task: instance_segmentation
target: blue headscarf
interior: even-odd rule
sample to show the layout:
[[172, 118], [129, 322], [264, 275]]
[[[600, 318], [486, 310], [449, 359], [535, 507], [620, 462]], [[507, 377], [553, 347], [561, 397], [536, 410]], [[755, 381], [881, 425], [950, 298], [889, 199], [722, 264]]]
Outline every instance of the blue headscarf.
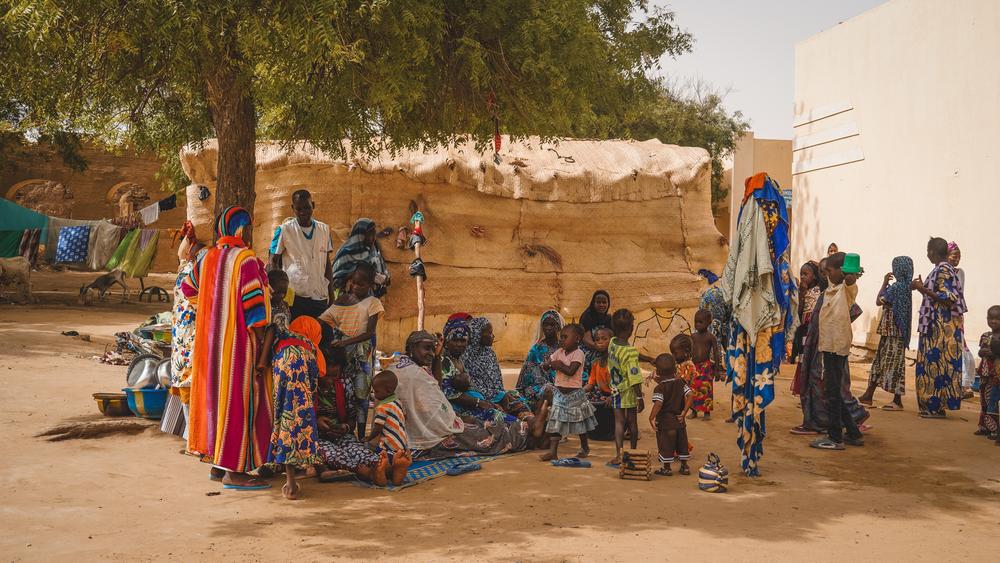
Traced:
[[449, 342], [453, 340], [463, 338], [468, 339], [470, 335], [470, 329], [468, 321], [462, 317], [451, 317], [444, 326], [443, 331], [444, 342]]
[[354, 224], [349, 236], [337, 252], [332, 266], [333, 272], [332, 276], [334, 283], [338, 286], [342, 286], [349, 276], [353, 273], [357, 262], [367, 262], [372, 265], [376, 273], [389, 277], [388, 268], [376, 241], [372, 246], [365, 244], [366, 234], [374, 230], [376, 225], [373, 220], [366, 218], [359, 218]]
[[903, 339], [904, 345], [908, 347], [911, 334], [912, 312], [912, 293], [910, 286], [913, 276], [913, 260], [907, 256], [897, 256], [892, 263], [892, 270], [895, 281], [887, 287], [883, 294], [883, 298], [892, 308], [895, 323]]
[[218, 238], [229, 236], [241, 236], [244, 227], [252, 223], [252, 218], [249, 212], [244, 208], [237, 206], [230, 206], [220, 213], [216, 221], [216, 234]]

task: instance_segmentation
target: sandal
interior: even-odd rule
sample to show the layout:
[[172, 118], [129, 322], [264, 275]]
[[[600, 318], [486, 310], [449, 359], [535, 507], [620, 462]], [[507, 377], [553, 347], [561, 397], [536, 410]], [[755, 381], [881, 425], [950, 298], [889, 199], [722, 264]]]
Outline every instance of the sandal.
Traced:
[[298, 500], [302, 489], [300, 485], [293, 480], [291, 488], [287, 482], [282, 487], [282, 493], [283, 497], [287, 500]]
[[929, 419], [943, 419], [947, 416], [943, 413], [938, 413], [922, 412], [918, 415], [922, 418]]
[[318, 480], [322, 483], [327, 483], [347, 481], [351, 480], [355, 477], [352, 472], [345, 470], [325, 470], [320, 473]]
[[838, 443], [834, 442], [828, 438], [820, 438], [810, 443], [810, 447], [818, 449], [827, 450], [845, 450], [845, 445], [842, 443]]
[[263, 490], [271, 487], [270, 483], [265, 483], [261, 482], [256, 479], [250, 479], [242, 484], [223, 484], [223, 488], [227, 489], [245, 491]]
[[673, 474], [672, 470], [668, 468], [662, 468], [654, 471], [654, 474], [661, 476], [672, 476]]
[[816, 435], [821, 433], [805, 426], [800, 425], [792, 428], [789, 432], [794, 435]]
[[581, 460], [575, 457], [571, 457], [569, 458], [563, 458], [551, 461], [552, 466], [560, 467], [585, 468], [590, 468], [591, 464], [589, 461]]
[[881, 407], [881, 410], [886, 411], [902, 411], [905, 409], [900, 405], [893, 403], [889, 403]]
[[482, 469], [481, 465], [477, 463], [465, 463], [450, 467], [446, 473], [449, 476], [456, 476], [467, 473], [475, 471]]
[[679, 470], [680, 475], [690, 475], [691, 473], [690, 469], [687, 465], [682, 465]]

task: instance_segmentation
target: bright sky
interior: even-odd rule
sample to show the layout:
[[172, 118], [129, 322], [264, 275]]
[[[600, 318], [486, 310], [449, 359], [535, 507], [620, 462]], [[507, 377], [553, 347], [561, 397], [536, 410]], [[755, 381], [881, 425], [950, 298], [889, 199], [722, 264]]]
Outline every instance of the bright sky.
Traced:
[[674, 60], [666, 57], [662, 62], [662, 74], [681, 83], [700, 79], [717, 88], [729, 91], [724, 105], [730, 110], [739, 110], [750, 119], [752, 129], [758, 138], [791, 138], [794, 94], [794, 48], [795, 44], [884, 2], [886, 0], [653, 0], [652, 4], [669, 7], [675, 14], [675, 24], [694, 35], [693, 51]]

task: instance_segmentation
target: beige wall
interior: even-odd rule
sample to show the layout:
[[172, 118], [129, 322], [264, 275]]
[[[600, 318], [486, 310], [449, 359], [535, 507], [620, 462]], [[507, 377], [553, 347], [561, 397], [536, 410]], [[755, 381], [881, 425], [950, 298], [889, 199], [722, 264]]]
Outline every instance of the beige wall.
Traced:
[[854, 324], [856, 342], [870, 341], [879, 312], [874, 298], [894, 255], [910, 255], [914, 260], [917, 273], [926, 276], [933, 266], [926, 260], [926, 242], [931, 235], [957, 241], [963, 250], [969, 310], [966, 323], [973, 351], [985, 326], [985, 309], [999, 301], [1000, 260], [991, 233], [1000, 205], [996, 174], [998, 158], [996, 135], [1000, 128], [1000, 76], [995, 59], [1000, 52], [1000, 2], [989, 0], [893, 0], [801, 43], [796, 46], [794, 187], [793, 258], [796, 265], [823, 254], [828, 243], [835, 240], [842, 251], [859, 253], [869, 274], [860, 283], [859, 301], [866, 315]]
[[745, 180], [756, 173], [765, 172], [784, 189], [792, 187], [791, 163], [792, 157], [792, 140], [759, 139], [755, 137], [753, 132], [749, 132], [739, 139], [732, 158], [730, 200], [729, 234], [735, 230], [737, 217], [742, 201]]

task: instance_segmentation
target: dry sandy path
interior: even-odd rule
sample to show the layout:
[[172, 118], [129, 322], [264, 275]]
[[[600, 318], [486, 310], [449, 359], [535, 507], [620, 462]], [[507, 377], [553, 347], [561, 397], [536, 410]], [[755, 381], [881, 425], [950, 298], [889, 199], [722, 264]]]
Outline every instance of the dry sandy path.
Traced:
[[[660, 478], [648, 483], [622, 481], [601, 464], [612, 454], [607, 444], [597, 444], [593, 470], [553, 469], [524, 454], [486, 464], [479, 474], [435, 480], [394, 494], [343, 484], [304, 483], [305, 499], [292, 503], [281, 500], [280, 491], [206, 493], [222, 490], [207, 479], [208, 467], [180, 453], [182, 441], [155, 431], [97, 439], [48, 443], [32, 435], [62, 421], [91, 418], [97, 412], [90, 393], [120, 389], [124, 370], [92, 361], [116, 331], [129, 329], [159, 307], [103, 304], [86, 308], [70, 306], [0, 307], [0, 419], [4, 425], [5, 446], [0, 467], [0, 554], [6, 560], [300, 560], [357, 559], [578, 561], [690, 560], [929, 561], [996, 561], [1000, 556], [1000, 448], [973, 434], [977, 410], [972, 403], [943, 422], [916, 418], [912, 393], [906, 397], [907, 413], [874, 412], [866, 447], [842, 452], [820, 452], [806, 447], [807, 438], [788, 435], [787, 429], [801, 420], [796, 400], [789, 395], [787, 377], [778, 382], [778, 400], [768, 412], [769, 432], [761, 479], [734, 478], [728, 495], [698, 492], [695, 477]], [[717, 451], [731, 468], [737, 466], [733, 427], [718, 419], [689, 423], [698, 465], [709, 451]], [[58, 335], [69, 328], [92, 336], [92, 343]], [[648, 424], [643, 421], [641, 447], [655, 447]], [[867, 375], [866, 366], [854, 365], [856, 383]], [[728, 404], [728, 393], [720, 389], [720, 401]]]

